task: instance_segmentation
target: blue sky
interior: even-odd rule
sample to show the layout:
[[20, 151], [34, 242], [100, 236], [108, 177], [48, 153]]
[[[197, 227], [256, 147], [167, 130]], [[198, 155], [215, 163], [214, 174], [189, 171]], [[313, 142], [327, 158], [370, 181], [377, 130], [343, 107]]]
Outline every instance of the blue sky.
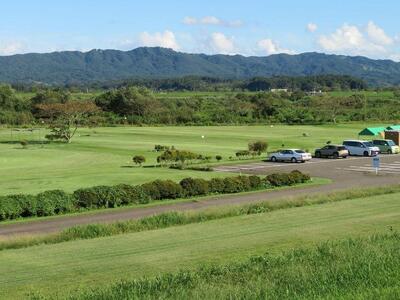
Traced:
[[278, 1], [266, 0], [228, 1], [224, 0], [182, 1], [172, 0], [168, 1], [88, 0], [38, 0], [34, 1], [22, 0], [14, 0], [2, 2], [2, 12], [0, 20], [0, 55], [33, 52], [46, 52], [66, 50], [77, 50], [86, 51], [94, 48], [127, 50], [141, 46], [162, 46], [186, 52], [214, 54], [218, 53], [252, 55], [268, 55], [278, 53], [298, 53], [312, 51], [340, 54], [362, 55], [374, 58], [387, 58], [400, 61], [400, 22], [397, 15], [400, 10], [400, 1], [390, 0], [347, 0], [324, 1], [308, 0], [282, 0]]

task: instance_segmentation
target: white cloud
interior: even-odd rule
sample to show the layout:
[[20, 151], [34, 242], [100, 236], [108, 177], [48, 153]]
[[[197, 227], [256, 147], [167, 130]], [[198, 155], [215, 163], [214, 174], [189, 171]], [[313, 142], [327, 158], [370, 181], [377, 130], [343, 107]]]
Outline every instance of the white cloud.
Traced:
[[227, 21], [214, 16], [205, 16], [201, 18], [198, 18], [187, 16], [183, 19], [183, 23], [187, 25], [208, 25], [217, 26], [234, 27], [238, 27], [243, 26], [243, 22], [241, 20], [237, 20]]
[[385, 57], [389, 58], [392, 54], [392, 50], [390, 47], [393, 43], [394, 39], [387, 35], [382, 28], [379, 27], [371, 21], [370, 21], [366, 27], [362, 28], [352, 25], [345, 24], [343, 25], [330, 35], [323, 35], [319, 37], [318, 42], [319, 46], [324, 50], [328, 52], [335, 53], [355, 55], [363, 55], [376, 58], [377, 57]]
[[208, 25], [220, 25], [224, 22], [218, 18], [214, 16], [204, 16], [200, 21], [201, 24]]
[[144, 32], [139, 35], [139, 43], [143, 46], [147, 46], [152, 47], [157, 46], [174, 49], [174, 50], [178, 50], [180, 47], [177, 42], [174, 33], [168, 30], [167, 30], [162, 33], [158, 32], [157, 32], [153, 34], [147, 33], [149, 32]]
[[23, 44], [23, 43], [16, 41], [14, 41], [10, 42], [0, 43], [0, 55], [11, 55], [23, 52], [24, 48], [25, 48]]
[[345, 24], [340, 28], [339, 28], [333, 33], [329, 36], [322, 35], [319, 39], [319, 44], [326, 50], [331, 51], [346, 50], [355, 48], [359, 47], [365, 43], [364, 37], [360, 30], [356, 26], [352, 26]]
[[308, 23], [306, 28], [307, 28], [308, 31], [312, 33], [316, 31], [318, 28], [317, 24], [313, 23]]
[[214, 53], [227, 54], [231, 54], [235, 53], [235, 46], [233, 40], [233, 38], [230, 38], [226, 36], [222, 33], [217, 32], [212, 34], [210, 39], [209, 41], [209, 45], [211, 49]]
[[183, 19], [183, 23], [187, 25], [193, 25], [197, 24], [198, 20], [197, 19], [192, 17], [187, 16]]
[[278, 43], [270, 39], [263, 39], [258, 42], [258, 48], [264, 53], [268, 55], [282, 53], [293, 54], [296, 53], [292, 50], [281, 48]]
[[393, 39], [386, 34], [383, 29], [379, 27], [371, 21], [370, 21], [367, 26], [367, 31], [366, 29], [369, 38], [370, 38], [372, 42], [383, 45], [390, 45], [393, 43]]

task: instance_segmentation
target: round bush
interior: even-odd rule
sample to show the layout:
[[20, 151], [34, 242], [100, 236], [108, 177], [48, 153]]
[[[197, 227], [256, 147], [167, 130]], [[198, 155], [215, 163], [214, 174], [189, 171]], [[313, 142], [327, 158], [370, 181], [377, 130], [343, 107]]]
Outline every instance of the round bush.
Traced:
[[143, 187], [139, 186], [133, 186], [125, 184], [121, 184], [114, 187], [119, 190], [124, 194], [123, 198], [121, 202], [122, 205], [133, 204], [145, 204], [150, 202], [150, 197], [146, 192]]
[[251, 189], [256, 189], [261, 188], [262, 184], [261, 178], [259, 176], [255, 176], [253, 175], [248, 177], [249, 181], [249, 182]]
[[69, 212], [74, 210], [74, 204], [73, 199], [71, 196], [60, 190], [49, 190], [51, 191], [46, 191], [37, 195], [36, 198], [36, 210], [38, 216], [47, 216], [62, 213]]
[[186, 179], [181, 180], [180, 184], [183, 189], [185, 195], [188, 196], [192, 196], [205, 195], [209, 193], [209, 188], [208, 183], [206, 180], [202, 179], [184, 178]]
[[105, 186], [95, 186], [95, 187], [79, 189], [72, 194], [77, 203], [78, 207], [89, 208], [99, 208], [116, 207], [121, 205], [123, 200], [125, 197], [124, 193], [113, 187]]
[[220, 178], [212, 178], [208, 183], [210, 192], [215, 193], [223, 193], [224, 191], [224, 187], [225, 187], [224, 183], [224, 179]]

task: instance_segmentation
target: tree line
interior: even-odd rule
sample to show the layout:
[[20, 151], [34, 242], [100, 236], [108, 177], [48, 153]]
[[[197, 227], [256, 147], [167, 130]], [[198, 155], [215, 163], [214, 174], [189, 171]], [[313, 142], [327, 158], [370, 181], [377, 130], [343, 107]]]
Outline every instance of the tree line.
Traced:
[[[31, 125], [46, 124], [50, 126], [53, 134], [58, 135], [67, 127], [72, 135], [78, 126], [95, 126], [124, 124], [139, 125], [165, 124], [172, 125], [202, 125], [269, 123], [306, 124], [316, 124], [355, 121], [394, 121], [400, 119], [398, 104], [400, 100], [400, 93], [396, 92], [389, 97], [369, 96], [359, 93], [342, 96], [325, 93], [315, 96], [301, 91], [291, 92], [260, 92], [212, 93], [206, 96], [196, 95], [196, 93], [180, 96], [160, 97], [158, 93], [144, 87], [130, 86], [108, 90], [98, 94], [92, 94], [87, 100], [76, 100], [75, 94], [63, 89], [44, 89], [32, 94], [24, 94], [23, 97], [8, 85], [0, 85], [0, 124], [19, 125]], [[68, 140], [71, 136], [65, 135], [64, 140]]]
[[[221, 78], [202, 76], [187, 76], [171, 78], [150, 79], [142, 78], [134, 78], [121, 80], [98, 82], [87, 84], [68, 84], [57, 87], [71, 92], [93, 90], [106, 90], [119, 88], [129, 86], [138, 86], [147, 88], [156, 91], [260, 91], [268, 91], [272, 89], [287, 89], [291, 91], [299, 91], [308, 92], [316, 90], [328, 91], [349, 90], [362, 90], [368, 88], [368, 84], [361, 79], [345, 75], [317, 75], [313, 76], [286, 76], [256, 77], [245, 79], [237, 79]], [[22, 83], [16, 83], [11, 86], [18, 91], [23, 91], [36, 92], [41, 89], [48, 87], [35, 83], [24, 84]]]

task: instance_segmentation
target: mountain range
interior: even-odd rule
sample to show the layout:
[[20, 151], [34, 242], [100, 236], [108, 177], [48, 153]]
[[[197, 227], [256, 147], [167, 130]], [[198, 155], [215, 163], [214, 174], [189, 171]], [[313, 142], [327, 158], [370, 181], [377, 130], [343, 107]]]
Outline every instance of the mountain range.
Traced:
[[400, 85], [400, 63], [389, 60], [376, 60], [359, 56], [330, 55], [319, 53], [305, 53], [293, 55], [285, 54], [277, 54], [263, 57], [234, 55], [218, 55], [190, 54], [159, 47], [140, 47], [130, 51], [108, 50], [92, 50], [88, 52], [68, 51], [39, 54], [35, 53], [6, 56], [0, 56], [0, 82], [15, 83], [41, 83], [57, 85], [74, 84], [82, 84], [134, 78], [171, 78], [192, 75], [234, 79], [242, 79], [261, 76], [266, 77], [282, 75], [287, 76], [303, 76], [327, 74], [336, 75], [348, 75], [362, 79], [371, 85], [378, 86]]

